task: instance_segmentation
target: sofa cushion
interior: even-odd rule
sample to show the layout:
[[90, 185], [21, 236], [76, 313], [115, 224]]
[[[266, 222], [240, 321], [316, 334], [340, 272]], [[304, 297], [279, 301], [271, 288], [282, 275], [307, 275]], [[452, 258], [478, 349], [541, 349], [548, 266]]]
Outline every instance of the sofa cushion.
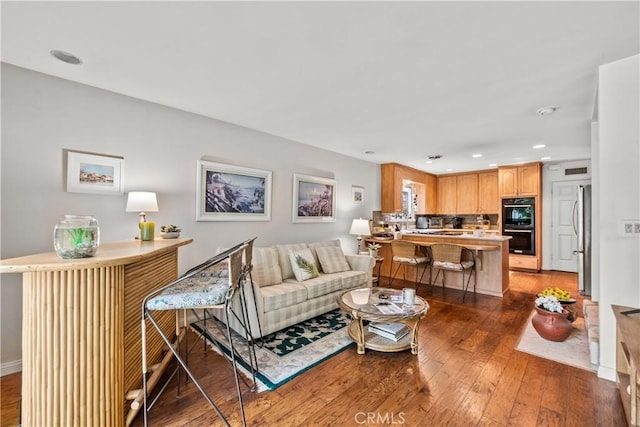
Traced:
[[280, 266], [283, 280], [286, 279], [293, 278], [294, 276], [289, 256], [289, 252], [294, 251], [300, 250], [308, 247], [306, 243], [299, 243], [297, 244], [291, 244], [275, 245], [274, 247], [278, 253], [278, 259]]
[[303, 302], [307, 300], [307, 289], [300, 283], [291, 281], [287, 281], [280, 284], [265, 287], [261, 289], [263, 300], [263, 309], [265, 313], [276, 310]]
[[311, 250], [313, 255], [316, 260], [319, 267], [319, 272], [324, 272], [321, 264], [320, 264], [317, 252], [317, 248], [322, 247], [341, 247], [340, 240], [335, 239], [335, 240], [316, 242], [308, 243], [308, 246]]
[[350, 270], [350, 267], [340, 246], [324, 246], [322, 247], [317, 247], [316, 251], [323, 273], [336, 273]]
[[318, 277], [318, 271], [317, 264], [309, 248], [289, 252], [289, 258], [291, 263], [291, 267], [297, 281], [304, 281], [313, 278]]
[[[311, 299], [338, 291], [342, 289], [342, 279], [336, 274], [320, 274], [319, 276], [299, 283], [307, 289], [307, 299]], [[288, 279], [284, 282], [293, 282], [294, 279]]]
[[262, 287], [281, 283], [283, 280], [280, 265], [278, 259], [278, 251], [274, 248], [257, 248], [253, 248], [253, 256], [252, 261], [253, 267], [251, 275], [255, 283]]
[[360, 271], [354, 271], [350, 270], [334, 274], [340, 278], [342, 283], [342, 289], [351, 289], [349, 288], [368, 286], [368, 276], [366, 272]]

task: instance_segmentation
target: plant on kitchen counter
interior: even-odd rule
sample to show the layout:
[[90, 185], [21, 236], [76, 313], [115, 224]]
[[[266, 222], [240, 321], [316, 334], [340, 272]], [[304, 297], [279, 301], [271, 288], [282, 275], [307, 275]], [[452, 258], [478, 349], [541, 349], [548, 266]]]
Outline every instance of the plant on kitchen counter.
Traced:
[[377, 243], [373, 242], [374, 243], [369, 243], [368, 246], [369, 249], [377, 250], [381, 248], [381, 245]]

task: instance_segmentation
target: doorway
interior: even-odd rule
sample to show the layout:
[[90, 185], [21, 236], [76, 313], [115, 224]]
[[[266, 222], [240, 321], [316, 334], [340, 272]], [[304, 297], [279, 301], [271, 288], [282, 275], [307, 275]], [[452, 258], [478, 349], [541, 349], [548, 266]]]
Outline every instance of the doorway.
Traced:
[[575, 212], [574, 207], [577, 201], [577, 186], [591, 184], [591, 180], [576, 180], [572, 181], [561, 181], [553, 182], [552, 187], [552, 226], [551, 235], [552, 239], [551, 254], [551, 268], [554, 270], [570, 272], [577, 272], [578, 264], [577, 255], [573, 253], [577, 248], [577, 239], [576, 232], [574, 228], [575, 217]]

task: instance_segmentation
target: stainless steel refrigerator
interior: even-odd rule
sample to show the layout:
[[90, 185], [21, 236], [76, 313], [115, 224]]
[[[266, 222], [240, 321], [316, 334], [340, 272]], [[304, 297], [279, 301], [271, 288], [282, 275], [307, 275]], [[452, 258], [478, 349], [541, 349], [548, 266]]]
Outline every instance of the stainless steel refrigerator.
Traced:
[[575, 233], [577, 237], [577, 249], [573, 252], [577, 255], [578, 269], [578, 289], [581, 295], [591, 296], [591, 234], [592, 217], [591, 213], [592, 199], [592, 189], [591, 185], [579, 185], [577, 188], [577, 199], [574, 208], [573, 224]]

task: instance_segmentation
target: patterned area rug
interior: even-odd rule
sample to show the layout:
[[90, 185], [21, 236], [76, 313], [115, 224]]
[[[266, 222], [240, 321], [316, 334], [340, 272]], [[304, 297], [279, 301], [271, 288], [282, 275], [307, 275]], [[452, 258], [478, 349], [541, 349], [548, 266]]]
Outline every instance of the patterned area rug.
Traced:
[[[259, 382], [258, 391], [273, 390], [300, 374], [336, 354], [351, 346], [353, 342], [348, 336], [346, 327], [350, 321], [347, 315], [338, 310], [334, 310], [309, 320], [297, 324], [264, 337], [262, 347], [255, 347], [258, 366], [257, 378]], [[214, 340], [222, 346], [225, 353], [229, 355], [229, 348], [226, 336], [226, 328], [223, 323], [215, 320], [207, 320], [205, 335], [210, 342]], [[240, 362], [246, 375], [249, 368], [248, 348], [245, 340], [235, 333], [233, 337], [234, 343], [242, 358]], [[192, 328], [199, 333], [203, 330], [202, 322], [191, 323]], [[213, 349], [219, 353], [219, 346], [212, 344]]]
[[533, 327], [531, 322], [531, 318], [535, 312], [534, 310], [527, 321], [526, 325], [516, 349], [523, 352], [571, 366], [591, 371], [595, 371], [598, 369], [590, 363], [589, 346], [583, 318], [579, 316], [572, 324], [574, 329], [568, 339], [562, 342], [556, 342], [547, 340], [539, 336]]

